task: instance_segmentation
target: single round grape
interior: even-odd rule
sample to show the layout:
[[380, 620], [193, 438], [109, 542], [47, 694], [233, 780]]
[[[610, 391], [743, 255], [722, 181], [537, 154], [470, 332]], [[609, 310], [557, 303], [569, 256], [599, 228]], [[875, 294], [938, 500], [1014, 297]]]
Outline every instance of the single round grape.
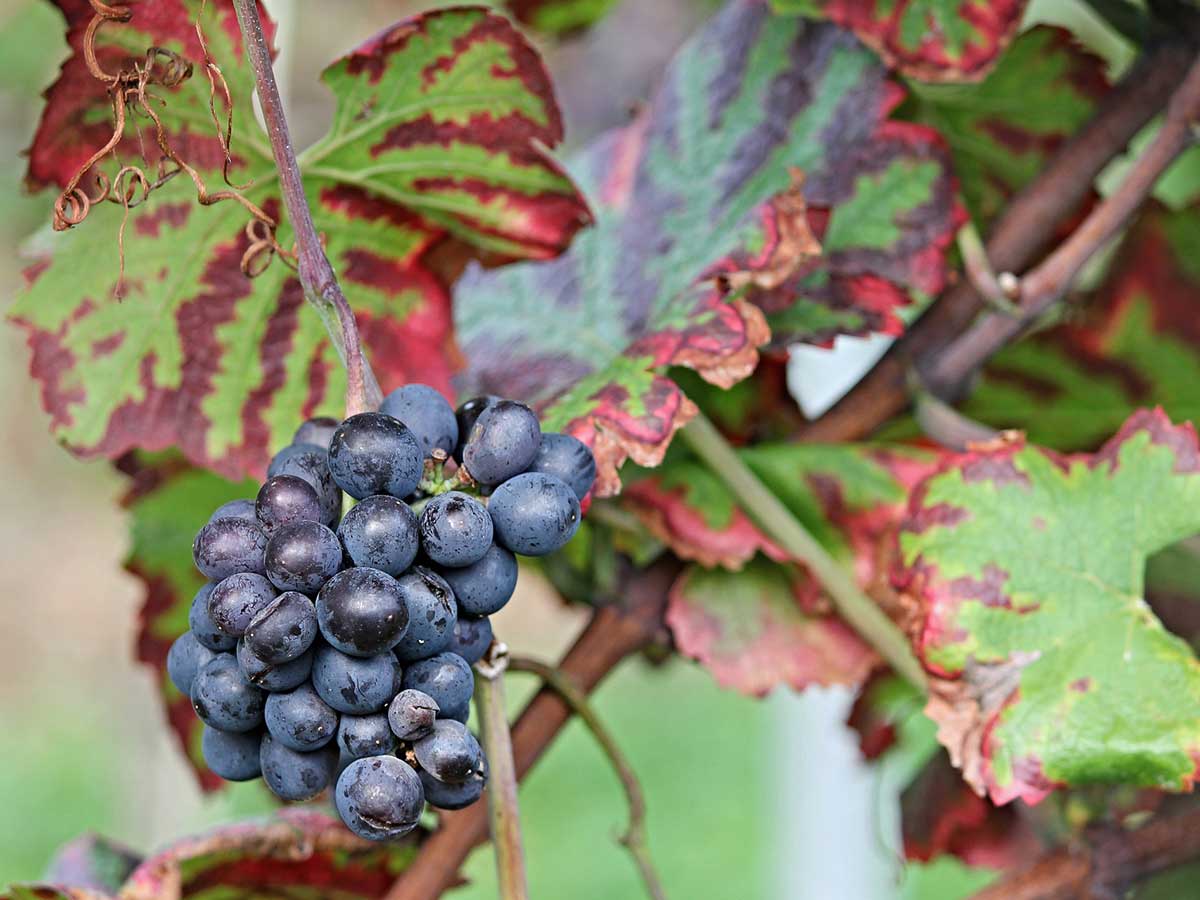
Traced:
[[400, 641], [394, 647], [397, 657], [403, 662], [427, 658], [443, 650], [449, 642], [457, 615], [457, 607], [453, 593], [446, 581], [433, 571], [424, 567], [417, 566], [397, 580], [408, 611], [408, 626]]
[[337, 533], [350, 560], [356, 565], [380, 570], [394, 577], [399, 577], [411, 566], [419, 550], [418, 520], [410, 507], [400, 499], [385, 495], [373, 495], [362, 500], [351, 509], [342, 520]]
[[430, 806], [445, 810], [455, 810], [462, 809], [475, 803], [481, 796], [487, 780], [486, 767], [480, 762], [479, 767], [482, 771], [475, 772], [465, 781], [459, 784], [448, 784], [440, 781], [424, 770], [418, 772], [424, 790], [425, 800]]
[[202, 755], [208, 768], [219, 777], [227, 781], [235, 782], [250, 781], [261, 776], [260, 752], [261, 736], [257, 730], [243, 733], [224, 732], [204, 725], [201, 740]]
[[345, 769], [338, 779], [335, 791], [335, 805], [342, 820], [353, 833], [368, 840], [392, 840], [410, 832], [417, 826], [424, 803], [424, 795], [420, 779], [410, 766], [393, 756], [376, 756], [355, 760]]
[[253, 617], [268, 605], [279, 593], [267, 578], [254, 573], [238, 573], [225, 578], [215, 586], [209, 596], [207, 606], [210, 619], [224, 634], [241, 637]]
[[307, 596], [290, 590], [278, 596], [255, 616], [247, 626], [244, 636], [245, 647], [254, 655], [268, 664], [281, 665], [299, 657], [313, 645], [318, 632], [317, 616], [313, 602]]
[[441, 449], [448, 456], [453, 453], [458, 441], [458, 426], [454, 409], [437, 390], [427, 385], [414, 383], [400, 387], [385, 398], [380, 408], [380, 412], [393, 417], [406, 425], [417, 438], [424, 456], [429, 457], [434, 449]]
[[442, 652], [433, 657], [412, 663], [403, 671], [402, 686], [405, 690], [414, 689], [429, 695], [438, 705], [441, 716], [452, 719], [465, 718], [473, 692], [474, 680], [470, 665], [461, 657], [454, 653]]
[[308, 444], [294, 444], [284, 448], [273, 458], [268, 468], [268, 477], [283, 475], [293, 475], [307, 482], [317, 493], [322, 510], [321, 522], [331, 526], [340, 518], [343, 499], [342, 493], [333, 478], [328, 465], [328, 442], [322, 445]]
[[404, 424], [388, 415], [370, 412], [351, 416], [338, 427], [331, 442], [329, 452], [329, 468], [336, 482], [346, 492], [358, 500], [374, 494], [387, 494], [400, 498], [406, 497], [414, 491], [423, 474], [423, 455], [416, 437]]
[[462, 723], [447, 719], [438, 719], [429, 735], [415, 742], [413, 749], [417, 760], [422, 768], [439, 781], [449, 784], [460, 784], [479, 774], [483, 755], [477, 740]]
[[238, 518], [257, 523], [256, 507], [254, 499], [236, 499], [227, 502], [218, 507], [210, 517], [209, 521], [212, 522], [222, 518]]
[[169, 649], [166, 661], [167, 672], [172, 683], [182, 694], [190, 696], [191, 688], [198, 671], [216, 655], [214, 651], [200, 643], [192, 632], [188, 630], [174, 641]]
[[322, 510], [316, 490], [306, 481], [296, 475], [280, 474], [269, 478], [260, 489], [256, 499], [256, 513], [264, 532], [271, 536], [281, 527], [301, 522], [321, 522]]
[[439, 573], [451, 587], [460, 613], [471, 616], [484, 616], [493, 614], [503, 608], [513, 595], [518, 580], [518, 565], [515, 556], [503, 547], [493, 544], [479, 561], [467, 567], [441, 569]]
[[486, 485], [497, 485], [526, 470], [536, 457], [541, 441], [540, 428], [536, 414], [528, 407], [515, 401], [503, 400], [484, 410], [475, 422], [467, 438], [463, 451], [463, 464], [475, 480]]
[[452, 637], [446, 651], [460, 655], [469, 665], [478, 662], [486, 653], [493, 640], [493, 632], [490, 620], [486, 617], [468, 617], [460, 615], [456, 622]]
[[343, 759], [355, 759], [371, 756], [388, 754], [394, 751], [397, 740], [390, 727], [388, 717], [384, 714], [362, 715], [347, 715], [341, 715], [337, 737], [338, 746]]
[[581, 502], [594, 484], [596, 474], [595, 459], [590, 449], [582, 442], [570, 435], [559, 433], [544, 433], [536, 456], [527, 471], [538, 472], [559, 478], [570, 487]]
[[455, 413], [459, 438], [453, 454], [455, 460], [461, 464], [463, 457], [462, 455], [466, 440], [478, 418], [484, 411], [504, 399], [494, 395], [482, 395], [468, 400], [459, 406]]
[[196, 567], [209, 579], [219, 581], [235, 573], [246, 572], [265, 574], [265, 554], [267, 538], [257, 523], [240, 518], [223, 518], [207, 523], [197, 534], [193, 546], [193, 557]]
[[244, 638], [237, 643], [236, 656], [239, 667], [245, 677], [257, 687], [270, 692], [282, 692], [291, 691], [309, 679], [313, 664], [314, 652], [311, 648], [299, 657], [278, 665], [269, 663], [258, 657], [246, 644]]
[[210, 650], [218, 652], [226, 652], [232, 650], [236, 644], [236, 638], [220, 629], [212, 619], [209, 613], [209, 601], [217, 583], [209, 582], [202, 586], [194, 597], [189, 612], [189, 629], [199, 643]]
[[193, 707], [199, 717], [205, 724], [223, 731], [246, 732], [262, 726], [265, 695], [245, 678], [232, 654], [221, 653], [199, 670], [193, 683], [190, 695]]
[[268, 733], [263, 736], [260, 749], [260, 760], [263, 778], [272, 792], [282, 800], [295, 802], [313, 799], [328, 787], [332, 781], [337, 761], [337, 750], [332, 744], [315, 751], [304, 752], [291, 749]]
[[422, 691], [407, 689], [396, 694], [388, 708], [387, 718], [391, 731], [399, 738], [406, 741], [414, 741], [430, 733], [439, 712], [439, 706], [433, 698]]
[[282, 527], [272, 535], [266, 546], [265, 574], [280, 590], [295, 591], [314, 596], [325, 582], [341, 568], [343, 557], [342, 546], [335, 533], [326, 526], [316, 522], [301, 522]]
[[327, 448], [339, 423], [337, 419], [326, 416], [321, 416], [309, 419], [300, 425], [293, 437], [292, 444], [310, 444], [317, 445], [323, 448]]
[[322, 635], [332, 646], [349, 655], [367, 657], [391, 650], [400, 640], [408, 625], [408, 610], [399, 585], [393, 577], [376, 569], [357, 567], [342, 571], [328, 580], [319, 592], [316, 603], [317, 620]]
[[332, 647], [323, 644], [315, 653], [312, 671], [313, 686], [324, 701], [340, 713], [360, 715], [382, 712], [398, 691], [401, 669], [394, 655], [389, 652], [366, 658], [354, 657], [344, 654]]
[[480, 560], [492, 545], [493, 524], [486, 508], [469, 495], [455, 491], [432, 497], [422, 511], [419, 522], [421, 547], [430, 560], [441, 565], [453, 567], [468, 566]]
[[577, 532], [581, 519], [580, 504], [573, 491], [560, 478], [540, 473], [529, 472], [515, 476], [497, 487], [489, 499], [488, 509], [494, 522], [496, 542], [515, 553], [528, 556], [543, 556], [561, 548]]
[[264, 718], [267, 729], [275, 739], [291, 749], [306, 752], [318, 749], [333, 740], [337, 732], [339, 720], [338, 714], [322, 700], [310, 684], [306, 683], [287, 693], [273, 693], [267, 697], [264, 710]]

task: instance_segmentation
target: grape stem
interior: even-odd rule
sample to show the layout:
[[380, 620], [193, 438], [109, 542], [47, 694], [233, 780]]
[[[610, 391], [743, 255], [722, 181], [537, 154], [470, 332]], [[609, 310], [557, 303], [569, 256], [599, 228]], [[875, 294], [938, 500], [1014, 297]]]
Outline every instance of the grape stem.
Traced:
[[353, 313], [342, 291], [313, 222], [272, 65], [272, 54], [265, 37], [257, 0], [233, 0], [248, 59], [254, 72], [256, 87], [279, 176], [287, 217], [291, 221], [297, 248], [298, 273], [305, 299], [316, 310], [347, 372], [346, 415], [377, 409], [382, 401], [382, 392], [363, 350]]
[[569, 675], [550, 665], [531, 658], [514, 656], [509, 659], [509, 671], [532, 673], [558, 694], [591, 733], [607, 757], [621, 783], [627, 798], [629, 813], [628, 827], [618, 840], [630, 853], [640, 874], [648, 895], [654, 900], [666, 900], [666, 895], [649, 851], [645, 826], [646, 805], [640, 783], [632, 767], [583, 692]]
[[505, 900], [529, 900], [518, 802], [518, 783], [504, 689], [504, 675], [510, 664], [507, 646], [494, 640], [484, 657], [475, 666], [476, 677], [475, 700], [481, 725], [480, 733], [489, 768], [488, 786], [486, 791], [490, 831], [495, 857], [500, 899]]
[[721, 478], [730, 488], [747, 514], [795, 560], [803, 564], [822, 585], [840, 614], [880, 655], [898, 674], [923, 691], [926, 684], [924, 671], [914, 655], [904, 634], [858, 586], [849, 572], [831, 557], [772, 491], [766, 487], [703, 414], [699, 412], [680, 433], [691, 448], [717, 477]]

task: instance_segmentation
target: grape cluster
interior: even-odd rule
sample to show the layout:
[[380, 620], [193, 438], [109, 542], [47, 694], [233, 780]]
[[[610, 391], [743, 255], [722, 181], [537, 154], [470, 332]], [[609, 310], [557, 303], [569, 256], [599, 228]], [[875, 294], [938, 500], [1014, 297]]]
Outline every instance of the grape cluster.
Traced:
[[290, 444], [274, 456], [257, 498], [230, 501], [216, 510], [194, 539], [193, 561], [208, 580], [190, 606], [189, 630], [170, 647], [167, 673], [203, 722], [202, 753], [211, 771], [232, 782], [262, 777], [276, 795], [287, 802], [313, 799], [333, 784], [336, 808], [348, 827], [362, 837], [386, 841], [414, 829], [424, 804], [455, 810], [478, 800], [487, 778], [487, 761], [467, 724], [473, 687], [472, 667], [493, 643], [489, 617], [508, 603], [517, 581], [516, 554], [540, 556], [562, 547], [580, 526], [581, 502], [595, 479], [595, 462], [586, 446], [568, 435], [541, 432], [536, 414], [522, 404], [490, 396], [474, 398], [455, 411], [432, 387], [410, 384], [387, 396], [380, 412], [361, 413], [342, 422], [318, 417], [303, 424]]

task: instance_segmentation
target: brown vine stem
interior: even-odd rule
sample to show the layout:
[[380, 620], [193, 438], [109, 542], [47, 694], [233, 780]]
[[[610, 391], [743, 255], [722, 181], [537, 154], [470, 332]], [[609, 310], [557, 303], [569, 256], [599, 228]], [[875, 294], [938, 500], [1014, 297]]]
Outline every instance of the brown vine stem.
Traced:
[[517, 781], [504, 687], [504, 674], [510, 663], [507, 647], [502, 642], [493, 641], [485, 657], [476, 664], [475, 702], [480, 720], [480, 731], [489, 769], [489, 784], [486, 792], [489, 818], [489, 828], [495, 853], [499, 895], [502, 900], [528, 900], [528, 889], [519, 813]]
[[256, 0], [233, 0], [247, 54], [255, 76], [256, 87], [279, 176], [285, 209], [292, 224], [297, 247], [298, 274], [306, 299], [317, 311], [347, 371], [346, 415], [379, 408], [382, 394], [362, 347], [353, 313], [341, 289], [314, 225], [302, 181], [272, 65], [271, 53], [266, 41]]
[[509, 661], [509, 670], [534, 674], [561, 696], [570, 706], [572, 711], [589, 730], [609, 760], [625, 791], [629, 809], [629, 821], [626, 830], [619, 838], [619, 842], [628, 849], [638, 869], [648, 894], [654, 900], [666, 900], [666, 895], [650, 854], [645, 827], [646, 805], [640, 783], [632, 767], [616, 743], [611, 733], [591, 706], [587, 698], [570, 677], [552, 666], [532, 658], [512, 656]]
[[1010, 874], [974, 895], [972, 900], [1105, 900], [1123, 895], [1132, 884], [1200, 857], [1200, 808], [1188, 812], [1156, 818], [1134, 831], [1108, 830], [1095, 835], [1084, 845], [1054, 849], [1026, 869]]
[[[668, 590], [678, 573], [679, 563], [672, 559], [658, 562], [632, 580], [622, 594], [626, 599], [622, 605], [598, 608], [569, 651], [557, 666], [586, 695], [621, 661], [652, 643], [660, 635]], [[471, 850], [486, 840], [488, 833], [487, 815], [479, 803], [460, 811], [444, 815], [440, 826], [422, 845], [419, 853], [389, 891], [384, 900], [435, 900], [457, 883], [459, 868]], [[571, 709], [553, 689], [545, 687], [530, 701], [512, 728], [513, 753], [518, 778], [524, 777], [570, 718]]]
[[[1014, 197], [996, 223], [987, 242], [987, 256], [995, 270], [1019, 272], [1034, 261], [1069, 215], [1076, 211], [1092, 191], [1096, 176], [1165, 105], [1196, 57], [1196, 44], [1182, 37], [1153, 45], [1102, 102], [1091, 120], [1057, 150], [1039, 176]], [[933, 364], [942, 349], [969, 326], [984, 305], [972, 285], [965, 281], [945, 292], [872, 371], [828, 413], [798, 431], [799, 438], [812, 441], [840, 441], [862, 439], [908, 406], [907, 374], [914, 362], [924, 368]]]

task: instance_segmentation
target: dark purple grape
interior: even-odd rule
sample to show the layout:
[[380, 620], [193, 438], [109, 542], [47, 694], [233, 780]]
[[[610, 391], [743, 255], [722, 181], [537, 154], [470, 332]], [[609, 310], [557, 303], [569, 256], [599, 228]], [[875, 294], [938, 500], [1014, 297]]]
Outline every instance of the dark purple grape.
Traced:
[[434, 449], [440, 449], [449, 456], [455, 449], [459, 435], [455, 411], [437, 390], [424, 384], [407, 384], [390, 393], [384, 400], [379, 411], [402, 422], [410, 429], [419, 441], [423, 455], [428, 458]]
[[356, 759], [370, 756], [390, 754], [395, 749], [397, 740], [390, 727], [387, 715], [383, 714], [371, 715], [342, 715], [339, 723], [337, 741], [343, 759]]
[[403, 500], [386, 495], [374, 495], [359, 502], [344, 516], [337, 533], [353, 565], [377, 569], [397, 578], [408, 569], [416, 558], [419, 547], [419, 539], [417, 517]]
[[536, 456], [527, 471], [553, 475], [568, 485], [581, 502], [594, 484], [596, 474], [595, 459], [590, 449], [582, 442], [572, 436], [560, 433], [544, 433]]
[[205, 724], [223, 731], [244, 732], [258, 728], [263, 722], [265, 695], [245, 678], [232, 654], [221, 653], [199, 670], [193, 682], [190, 694], [194, 710]]
[[390, 652], [367, 658], [352, 657], [324, 644], [316, 650], [312, 671], [312, 681], [314, 687], [323, 700], [340, 713], [362, 715], [382, 712], [398, 691], [398, 684], [401, 668], [394, 655]]
[[444, 568], [439, 572], [452, 589], [460, 614], [475, 616], [491, 615], [504, 607], [512, 596], [518, 580], [518, 565], [515, 557], [510, 551], [493, 544], [479, 561], [469, 566], [458, 568]]
[[339, 719], [338, 714], [321, 699], [310, 684], [306, 683], [287, 693], [273, 693], [267, 697], [264, 710], [264, 719], [267, 728], [274, 738], [292, 750], [307, 752], [315, 750], [331, 742], [337, 732]]
[[474, 664], [484, 657], [493, 640], [493, 631], [488, 617], [468, 617], [460, 615], [456, 622], [452, 638], [446, 651], [460, 655], [468, 664]]
[[459, 810], [471, 805], [479, 799], [487, 782], [487, 770], [482, 755], [475, 771], [461, 784], [448, 784], [440, 781], [424, 770], [417, 772], [424, 790], [425, 800], [430, 806], [445, 810]]
[[284, 692], [293, 690], [308, 679], [311, 673], [314, 655], [312, 647], [298, 658], [277, 665], [266, 662], [257, 656], [246, 645], [243, 638], [237, 643], [236, 656], [239, 667], [245, 677], [257, 687], [270, 692]]
[[439, 712], [439, 706], [433, 698], [422, 691], [406, 689], [396, 695], [389, 706], [387, 717], [391, 731], [399, 738], [406, 741], [414, 741], [430, 733]]
[[477, 740], [462, 723], [447, 719], [440, 719], [435, 722], [432, 733], [414, 743], [414, 753], [421, 767], [439, 781], [449, 784], [460, 784], [480, 775], [483, 755]]
[[223, 518], [208, 523], [198, 532], [193, 545], [193, 558], [198, 569], [209, 579], [219, 581], [235, 573], [246, 572], [265, 574], [265, 553], [267, 538], [257, 523], [240, 518]]
[[268, 733], [263, 736], [260, 751], [260, 760], [263, 778], [272, 792], [282, 800], [295, 802], [313, 799], [328, 787], [332, 781], [337, 761], [337, 750], [332, 744], [315, 751], [303, 752], [291, 749]]
[[440, 716], [453, 719], [466, 718], [473, 693], [474, 679], [470, 665], [461, 657], [454, 653], [442, 652], [431, 658], [414, 662], [403, 671], [402, 686], [405, 690], [413, 689], [424, 693], [433, 698], [440, 710]]
[[423, 474], [423, 455], [416, 437], [404, 424], [388, 415], [370, 412], [351, 416], [338, 427], [329, 447], [329, 467], [338, 486], [358, 500], [374, 494], [387, 494], [400, 498], [406, 497], [414, 491]]
[[265, 574], [280, 590], [295, 591], [314, 596], [324, 583], [341, 568], [343, 557], [342, 546], [335, 533], [318, 522], [301, 522], [280, 528], [266, 544]]
[[255, 501], [251, 499], [235, 499], [227, 502], [218, 507], [210, 517], [209, 521], [212, 522], [222, 518], [238, 518], [257, 523]]
[[278, 592], [268, 579], [255, 573], [238, 573], [223, 580], [214, 587], [207, 601], [207, 607], [210, 619], [225, 634], [235, 637], [241, 637], [251, 620], [277, 596]]
[[515, 553], [528, 556], [543, 556], [561, 548], [577, 532], [581, 519], [580, 504], [573, 491], [558, 477], [531, 472], [517, 475], [497, 487], [489, 498], [488, 509], [494, 524], [496, 542]]
[[313, 602], [307, 596], [290, 590], [278, 596], [255, 616], [247, 626], [244, 636], [245, 648], [259, 659], [271, 665], [281, 665], [302, 656], [313, 644], [318, 632], [317, 618]]
[[316, 490], [306, 481], [295, 475], [282, 474], [268, 478], [258, 493], [256, 501], [256, 514], [265, 533], [271, 535], [284, 526], [304, 522], [321, 522], [322, 510]]
[[166, 661], [166, 666], [169, 677], [173, 684], [182, 694], [190, 696], [191, 688], [198, 671], [216, 655], [214, 651], [200, 643], [192, 632], [188, 631], [175, 640], [169, 649]]
[[421, 548], [429, 559], [440, 565], [452, 567], [468, 566], [480, 560], [492, 545], [493, 524], [486, 508], [473, 498], [456, 490], [430, 498], [422, 512], [419, 521]]
[[342, 493], [333, 478], [328, 466], [328, 442], [320, 446], [312, 444], [294, 444], [284, 448], [273, 458], [268, 468], [268, 478], [280, 475], [293, 475], [306, 481], [316, 492], [321, 505], [323, 523], [332, 526], [340, 518], [343, 499]]
[[481, 484], [496, 485], [526, 470], [536, 457], [540, 445], [541, 435], [537, 416], [529, 407], [514, 401], [502, 400], [482, 412], [471, 429], [463, 449], [463, 464], [473, 478]]
[[399, 583], [389, 575], [376, 569], [357, 567], [340, 572], [329, 579], [318, 593], [316, 608], [320, 631], [327, 641], [341, 652], [360, 657], [369, 657], [392, 649], [400, 640], [408, 626], [409, 614]]
[[321, 416], [309, 419], [300, 425], [293, 438], [292, 443], [296, 445], [305, 444], [311, 444], [327, 448], [339, 423], [337, 419], [326, 416]]
[[210, 650], [217, 652], [227, 652], [233, 649], [236, 644], [236, 638], [225, 632], [216, 625], [209, 613], [209, 601], [216, 586], [215, 582], [209, 582], [202, 586], [194, 597], [189, 610], [189, 629], [199, 643]]
[[443, 650], [449, 642], [457, 615], [457, 608], [453, 593], [444, 579], [430, 569], [417, 566], [397, 580], [408, 612], [408, 626], [400, 641], [393, 648], [402, 663], [426, 658]]
[[410, 766], [393, 756], [376, 756], [355, 760], [339, 776], [335, 791], [335, 805], [342, 820], [351, 831], [362, 838], [379, 841], [397, 839], [416, 828], [424, 803], [424, 795], [420, 779]]
[[482, 395], [468, 400], [459, 406], [455, 413], [459, 438], [453, 455], [456, 461], [462, 462], [462, 453], [466, 440], [478, 418], [484, 411], [504, 399], [494, 395]]
[[261, 776], [260, 751], [261, 735], [257, 730], [243, 733], [224, 732], [204, 725], [201, 742], [202, 755], [208, 768], [219, 777], [227, 781], [240, 782], [252, 780]]

